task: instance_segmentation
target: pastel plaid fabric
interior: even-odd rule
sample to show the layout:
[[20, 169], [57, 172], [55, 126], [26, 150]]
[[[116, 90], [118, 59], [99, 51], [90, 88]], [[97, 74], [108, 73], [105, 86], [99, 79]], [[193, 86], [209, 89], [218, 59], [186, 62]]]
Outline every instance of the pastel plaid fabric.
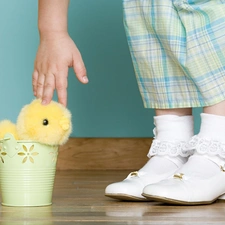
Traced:
[[225, 100], [225, 1], [219, 0], [124, 0], [124, 23], [131, 54], [139, 88], [146, 108], [168, 108], [199, 107], [212, 105]]

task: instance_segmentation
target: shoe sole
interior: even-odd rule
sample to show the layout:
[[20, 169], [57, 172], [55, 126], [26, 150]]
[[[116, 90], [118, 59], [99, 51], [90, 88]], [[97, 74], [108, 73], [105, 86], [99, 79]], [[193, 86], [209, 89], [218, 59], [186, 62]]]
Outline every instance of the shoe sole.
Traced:
[[189, 202], [177, 200], [164, 197], [159, 196], [155, 196], [144, 194], [143, 195], [144, 197], [150, 200], [159, 202], [171, 204], [176, 205], [184, 205], [188, 206], [201, 205], [206, 205], [211, 204], [217, 200], [217, 198], [211, 201], [194, 202]]
[[143, 194], [144, 197], [152, 201], [160, 202], [165, 203], [171, 204], [174, 205], [188, 205], [192, 206], [197, 205], [209, 205], [216, 201], [217, 199], [217, 198], [211, 201], [194, 202], [190, 202], [182, 201], [170, 198], [167, 198], [159, 196]]
[[149, 201], [149, 200], [145, 198], [141, 198], [134, 196], [123, 194], [105, 194], [106, 197], [108, 197], [119, 200], [127, 201], [131, 201], [142, 202]]

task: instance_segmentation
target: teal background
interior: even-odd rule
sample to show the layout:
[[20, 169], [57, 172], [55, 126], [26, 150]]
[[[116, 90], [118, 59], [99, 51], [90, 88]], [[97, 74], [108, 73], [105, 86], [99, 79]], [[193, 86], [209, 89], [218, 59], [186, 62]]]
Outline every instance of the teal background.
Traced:
[[[86, 85], [80, 84], [75, 77], [71, 68], [69, 72], [68, 103], [68, 108], [72, 111], [74, 129], [72, 135], [74, 137], [152, 137], [153, 121], [154, 111], [151, 109], [144, 109], [137, 85], [123, 27], [122, 16], [122, 0], [116, 0], [110, 1], [106, 0], [76, 0], [70, 2], [69, 15], [69, 33], [76, 43], [82, 54], [86, 65], [90, 82]], [[33, 99], [32, 86], [32, 78], [33, 64], [39, 41], [37, 26], [37, 1], [23, 0], [0, 0], [0, 100], [1, 104], [0, 113], [0, 120], [7, 118], [15, 122], [18, 114], [23, 105], [27, 104]], [[195, 110], [196, 120], [196, 133], [199, 126], [199, 118], [198, 114], [202, 109]], [[53, 99], [57, 100], [56, 95]]]

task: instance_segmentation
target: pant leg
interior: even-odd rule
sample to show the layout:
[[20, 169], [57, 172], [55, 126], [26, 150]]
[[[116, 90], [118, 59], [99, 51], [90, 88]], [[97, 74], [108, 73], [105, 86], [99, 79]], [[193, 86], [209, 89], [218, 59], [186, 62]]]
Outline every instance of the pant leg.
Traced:
[[[225, 99], [223, 89], [224, 91], [223, 62], [223, 39], [223, 32], [216, 31], [216, 27], [223, 27], [224, 22], [220, 23], [221, 19], [225, 14], [224, 9], [224, 5], [221, 1], [185, 0], [124, 0], [124, 23], [128, 41], [140, 92], [142, 96], [145, 107], [152, 108], [170, 108], [197, 107], [215, 104]], [[207, 44], [201, 38], [205, 33], [209, 33], [204, 37], [208, 37]], [[212, 81], [215, 81], [213, 89], [209, 87]], [[214, 29], [214, 35], [210, 34]], [[219, 15], [215, 16], [218, 12], [219, 7]], [[206, 48], [213, 45], [213, 48]], [[221, 49], [218, 54], [217, 49]], [[199, 7], [202, 9], [200, 14]], [[213, 79], [211, 76], [213, 70]], [[218, 74], [218, 67], [220, 72]]]

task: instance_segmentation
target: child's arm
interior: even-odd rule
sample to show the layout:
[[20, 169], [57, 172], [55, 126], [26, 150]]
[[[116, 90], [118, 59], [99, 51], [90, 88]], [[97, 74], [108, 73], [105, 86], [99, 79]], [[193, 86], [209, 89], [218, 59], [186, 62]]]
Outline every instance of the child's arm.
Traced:
[[35, 96], [42, 99], [43, 104], [47, 104], [52, 100], [54, 89], [57, 89], [58, 101], [64, 105], [67, 105], [67, 84], [68, 68], [73, 67], [79, 81], [83, 83], [87, 83], [88, 79], [86, 75], [86, 70], [80, 53], [75, 44], [68, 34], [67, 29], [67, 15], [69, 0], [39, 0], [38, 13], [38, 25], [40, 37], [40, 44], [37, 53], [34, 67], [33, 78], [33, 91]]

